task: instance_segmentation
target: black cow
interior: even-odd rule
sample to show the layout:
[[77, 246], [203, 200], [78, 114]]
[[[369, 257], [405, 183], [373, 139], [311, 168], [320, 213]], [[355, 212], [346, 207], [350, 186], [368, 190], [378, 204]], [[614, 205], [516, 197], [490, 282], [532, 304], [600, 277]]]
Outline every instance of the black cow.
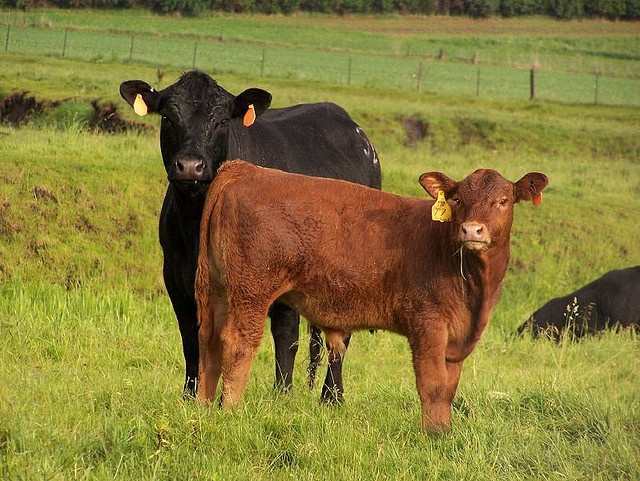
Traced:
[[530, 318], [518, 328], [519, 335], [530, 330], [535, 338], [543, 335], [557, 339], [562, 331], [570, 329], [569, 336], [574, 337], [581, 337], [588, 333], [594, 333], [610, 327], [631, 328], [640, 328], [640, 265], [624, 269], [611, 271], [603, 276], [566, 296], [552, 299], [532, 314]]
[[[140, 116], [150, 112], [161, 115], [160, 147], [169, 182], [160, 217], [159, 235], [164, 257], [163, 273], [165, 284], [179, 324], [186, 364], [185, 395], [194, 397], [197, 389], [198, 357], [198, 331], [194, 288], [200, 223], [206, 192], [220, 164], [226, 160], [240, 158], [255, 164], [308, 175], [341, 179], [381, 189], [381, 170], [375, 149], [362, 130], [341, 107], [331, 103], [304, 104], [269, 110], [272, 94], [257, 88], [250, 88], [235, 97], [208, 75], [197, 70], [182, 74], [176, 83], [160, 91], [141, 80], [124, 81], [119, 92]], [[276, 365], [276, 386], [287, 389], [291, 386], [294, 361], [298, 346], [299, 328], [299, 315], [283, 304], [276, 303], [270, 308], [271, 327], [275, 345]], [[330, 360], [321, 398], [325, 401], [342, 401], [342, 359]], [[321, 332], [312, 326], [310, 377], [311, 386], [320, 357]]]

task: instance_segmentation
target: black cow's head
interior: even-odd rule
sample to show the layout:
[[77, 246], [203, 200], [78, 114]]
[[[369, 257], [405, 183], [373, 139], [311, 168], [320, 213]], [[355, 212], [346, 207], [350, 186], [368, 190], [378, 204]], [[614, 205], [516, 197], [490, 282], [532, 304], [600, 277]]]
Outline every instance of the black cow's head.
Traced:
[[227, 160], [228, 130], [231, 124], [243, 122], [246, 127], [250, 126], [256, 118], [270, 106], [271, 96], [267, 91], [255, 88], [247, 89], [236, 97], [221, 87], [208, 75], [199, 71], [191, 71], [182, 75], [176, 83], [162, 90], [158, 91], [142, 80], [131, 80], [123, 82], [120, 87], [120, 94], [134, 109], [138, 115], [145, 115], [150, 112], [162, 115], [160, 142], [162, 155], [169, 181], [178, 188], [188, 191], [195, 195], [204, 192], [211, 181], [219, 164]]

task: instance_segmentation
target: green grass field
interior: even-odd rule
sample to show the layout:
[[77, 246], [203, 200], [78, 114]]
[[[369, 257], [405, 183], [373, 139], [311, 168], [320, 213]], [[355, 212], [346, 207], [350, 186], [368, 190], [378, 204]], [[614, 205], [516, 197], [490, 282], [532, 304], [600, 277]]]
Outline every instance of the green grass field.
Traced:
[[[5, 52], [57, 56], [97, 63], [128, 62], [144, 63], [178, 69], [197, 67], [216, 74], [279, 78], [347, 85], [377, 87], [504, 99], [529, 99], [529, 71], [534, 64], [539, 72], [536, 94], [539, 99], [572, 103], [596, 103], [640, 106], [640, 43], [635, 24], [604, 22], [559, 22], [546, 19], [496, 19], [481, 21], [458, 19], [390, 16], [376, 21], [378, 28], [374, 29], [366, 16], [340, 19], [319, 15], [297, 15], [293, 17], [210, 15], [195, 19], [171, 18], [131, 11], [94, 12], [90, 21], [82, 11], [41, 10], [33, 12], [0, 12], [0, 24], [3, 28]], [[596, 99], [596, 71], [599, 75]], [[442, 50], [445, 59], [437, 60]]]
[[[640, 479], [640, 345], [636, 336], [612, 333], [571, 344], [513, 338], [512, 331], [548, 298], [565, 294], [610, 270], [640, 263], [640, 113], [636, 107], [533, 102], [396, 89], [245, 74], [215, 73], [219, 82], [234, 93], [255, 85], [271, 91], [275, 106], [329, 99], [345, 107], [372, 138], [382, 161], [384, 190], [415, 196], [425, 195], [416, 180], [423, 171], [439, 170], [459, 179], [478, 167], [495, 168], [514, 181], [530, 170], [544, 171], [551, 178], [542, 206], [517, 205], [512, 238], [512, 259], [500, 301], [487, 332], [465, 364], [454, 408], [451, 431], [440, 437], [423, 435], [408, 346], [403, 338], [384, 332], [355, 334], [345, 360], [345, 405], [334, 409], [318, 404], [319, 386], [311, 393], [305, 387], [308, 335], [302, 336], [291, 395], [273, 392], [273, 345], [267, 331], [252, 371], [243, 407], [230, 413], [182, 401], [183, 361], [177, 325], [162, 284], [157, 222], [166, 182], [158, 147], [158, 131], [113, 136], [88, 132], [81, 127], [90, 100], [114, 101], [129, 120], [136, 117], [118, 95], [119, 82], [137, 77], [155, 83], [157, 65], [106, 58], [96, 61], [7, 52], [0, 55], [0, 95], [27, 89], [40, 99], [70, 99], [24, 128], [0, 127], [0, 480], [126, 479], [393, 479], [549, 479]], [[532, 18], [529, 23], [472, 23], [488, 43], [496, 24], [496, 43], [507, 34], [522, 39], [537, 29], [542, 49], [581, 29], [611, 39], [616, 29], [603, 22], [551, 24]], [[224, 35], [241, 37], [243, 21], [249, 36], [277, 37], [269, 25], [298, 36], [315, 19], [276, 17], [253, 22], [233, 16]], [[157, 22], [178, 33], [199, 35], [207, 19], [174, 19], [112, 12], [127, 30], [152, 31]], [[385, 33], [403, 19], [335, 19], [320, 17], [315, 21], [337, 39], [365, 31]], [[413, 116], [429, 124], [427, 138], [409, 147], [400, 119]], [[72, 18], [96, 30], [103, 29], [104, 15], [42, 11], [36, 18]], [[470, 28], [466, 20], [443, 19], [450, 32], [437, 32], [454, 43]], [[177, 78], [180, 69], [164, 66], [166, 84]], [[621, 36], [628, 35], [629, 25], [620, 23]], [[159, 119], [144, 118], [155, 127]]]

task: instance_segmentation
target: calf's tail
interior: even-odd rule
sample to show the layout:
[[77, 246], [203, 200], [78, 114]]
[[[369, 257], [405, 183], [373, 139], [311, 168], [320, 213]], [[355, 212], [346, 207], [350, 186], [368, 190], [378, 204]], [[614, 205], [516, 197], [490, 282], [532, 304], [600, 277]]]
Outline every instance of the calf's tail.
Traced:
[[[195, 292], [197, 307], [197, 314], [198, 326], [201, 326], [203, 322], [209, 318], [211, 310], [211, 248], [212, 238], [220, 234], [215, 232], [222, 222], [221, 216], [225, 214], [221, 206], [225, 189], [231, 184], [252, 174], [258, 168], [244, 161], [235, 160], [225, 162], [219, 168], [207, 194], [200, 225], [199, 244], [199, 249], [195, 282]], [[220, 258], [224, 253], [216, 253]], [[221, 245], [212, 246], [219, 249]]]

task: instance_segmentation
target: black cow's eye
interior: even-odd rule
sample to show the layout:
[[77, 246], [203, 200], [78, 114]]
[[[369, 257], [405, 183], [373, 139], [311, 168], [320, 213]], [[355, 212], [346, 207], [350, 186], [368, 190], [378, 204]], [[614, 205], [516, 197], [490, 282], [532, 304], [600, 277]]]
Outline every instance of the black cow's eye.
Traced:
[[460, 203], [460, 199], [456, 197], [457, 198], [452, 198], [451, 200], [454, 204], [459, 205]]
[[508, 199], [506, 198], [504, 198], [499, 201], [499, 203], [502, 207], [503, 206], [507, 205], [508, 201]]

